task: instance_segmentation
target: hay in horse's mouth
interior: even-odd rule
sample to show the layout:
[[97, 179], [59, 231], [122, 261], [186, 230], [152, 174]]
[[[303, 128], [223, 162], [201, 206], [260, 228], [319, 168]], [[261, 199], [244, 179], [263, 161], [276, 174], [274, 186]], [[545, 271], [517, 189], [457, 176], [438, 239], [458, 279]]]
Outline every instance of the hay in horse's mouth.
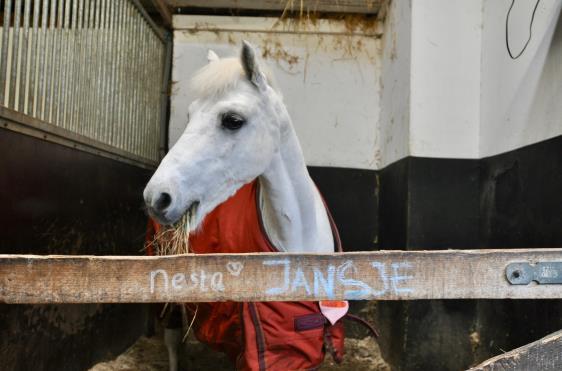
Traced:
[[175, 223], [171, 225], [163, 226], [159, 232], [155, 234], [154, 239], [148, 243], [149, 247], [151, 245], [158, 255], [170, 255], [189, 254], [189, 236], [196, 212], [199, 205], [199, 201], [194, 201], [179, 220]]
[[[152, 246], [157, 255], [173, 255], [186, 254], [190, 253], [189, 248], [189, 235], [193, 224], [193, 220], [196, 214], [199, 202], [195, 200], [189, 207], [179, 220], [175, 223], [171, 225], [163, 225], [158, 233], [156, 233], [152, 241], [147, 242], [146, 247]], [[185, 342], [197, 317], [198, 308], [198, 304], [195, 304], [195, 311], [192, 318], [188, 323], [187, 329], [182, 339], [182, 343]], [[161, 319], [166, 311], [170, 306], [167, 302], [162, 310]], [[182, 309], [182, 315], [186, 316], [184, 304], [180, 304]]]

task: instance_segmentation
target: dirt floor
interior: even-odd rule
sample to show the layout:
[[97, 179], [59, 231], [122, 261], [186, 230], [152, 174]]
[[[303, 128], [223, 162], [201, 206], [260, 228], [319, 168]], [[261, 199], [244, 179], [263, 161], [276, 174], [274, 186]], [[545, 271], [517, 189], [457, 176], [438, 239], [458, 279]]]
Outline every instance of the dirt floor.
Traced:
[[[95, 365], [90, 371], [168, 371], [167, 352], [160, 333], [150, 338], [142, 337], [132, 346], [122, 354], [113, 360]], [[326, 371], [346, 370], [361, 371], [390, 371], [390, 367], [381, 357], [378, 345], [371, 336], [363, 339], [346, 339], [346, 354], [344, 362], [339, 365], [335, 365], [330, 357], [326, 357], [325, 363], [319, 370]], [[189, 339], [180, 356], [180, 366], [181, 370], [198, 371], [211, 370], [215, 371], [232, 370], [232, 366], [224, 356], [209, 349], [204, 345], [193, 339]]]

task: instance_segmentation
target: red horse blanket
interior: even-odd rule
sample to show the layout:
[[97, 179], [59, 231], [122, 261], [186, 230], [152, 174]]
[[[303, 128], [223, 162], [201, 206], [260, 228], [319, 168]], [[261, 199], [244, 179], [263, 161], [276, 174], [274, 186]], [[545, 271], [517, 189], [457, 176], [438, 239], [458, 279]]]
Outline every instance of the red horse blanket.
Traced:
[[[333, 325], [329, 323], [321, 312], [318, 302], [255, 302], [249, 303], [220, 302], [216, 303], [199, 303], [194, 328], [196, 337], [213, 348], [226, 353], [236, 364], [238, 370], [306, 370], [315, 368], [322, 363], [326, 351], [330, 352], [338, 363], [342, 360], [344, 348], [344, 328], [340, 320]], [[198, 231], [190, 235], [190, 250], [197, 254], [221, 253], [279, 252], [265, 234], [260, 213], [258, 197], [258, 184], [256, 180], [244, 186], [234, 195], [207, 215]], [[337, 230], [330, 215], [332, 230], [338, 251], [342, 250]]]

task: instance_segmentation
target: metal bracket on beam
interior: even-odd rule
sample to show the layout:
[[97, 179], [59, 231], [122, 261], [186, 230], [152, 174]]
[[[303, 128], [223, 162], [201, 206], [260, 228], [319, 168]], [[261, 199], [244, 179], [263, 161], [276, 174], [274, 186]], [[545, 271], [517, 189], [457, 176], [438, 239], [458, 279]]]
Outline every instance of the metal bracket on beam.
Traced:
[[562, 284], [562, 262], [540, 262], [533, 264], [526, 262], [520, 263], [512, 263], [506, 266], [506, 276], [508, 281], [513, 285], [526, 285], [534, 281], [540, 284]]

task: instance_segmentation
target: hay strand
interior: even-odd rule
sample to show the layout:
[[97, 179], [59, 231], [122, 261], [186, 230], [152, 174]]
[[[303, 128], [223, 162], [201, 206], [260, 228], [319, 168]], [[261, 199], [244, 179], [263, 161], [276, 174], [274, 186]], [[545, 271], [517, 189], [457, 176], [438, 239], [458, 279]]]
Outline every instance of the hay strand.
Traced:
[[152, 246], [157, 255], [177, 255], [190, 253], [189, 247], [190, 221], [190, 216], [188, 212], [176, 223], [169, 226], [163, 226], [155, 235], [153, 240], [147, 243], [147, 247]]

